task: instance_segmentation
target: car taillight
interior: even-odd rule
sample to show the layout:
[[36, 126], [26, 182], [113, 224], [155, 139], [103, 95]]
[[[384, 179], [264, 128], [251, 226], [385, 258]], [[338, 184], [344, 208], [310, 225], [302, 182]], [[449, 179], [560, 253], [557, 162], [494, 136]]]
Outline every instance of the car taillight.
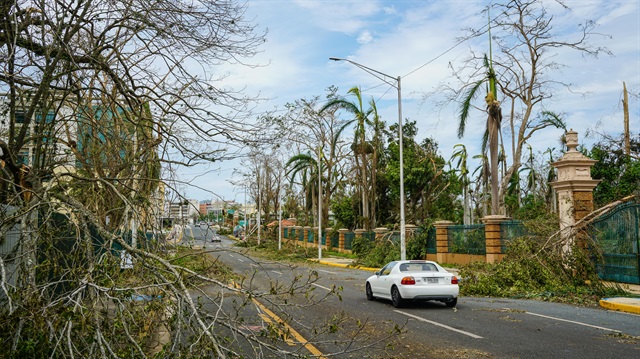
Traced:
[[458, 278], [456, 276], [452, 276], [451, 280], [451, 284], [458, 284]]
[[415, 285], [416, 282], [415, 281], [414, 277], [410, 276], [409, 276], [402, 278], [401, 283], [401, 284], [406, 285]]

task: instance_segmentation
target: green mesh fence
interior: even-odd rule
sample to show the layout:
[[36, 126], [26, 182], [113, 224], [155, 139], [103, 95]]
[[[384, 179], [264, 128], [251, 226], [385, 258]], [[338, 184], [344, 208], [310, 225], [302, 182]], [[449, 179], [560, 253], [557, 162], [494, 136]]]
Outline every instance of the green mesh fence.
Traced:
[[298, 240], [302, 242], [304, 242], [304, 230], [300, 230], [298, 233]]
[[355, 233], [353, 232], [347, 232], [349, 233], [345, 233], [344, 244], [344, 249], [349, 250], [353, 249], [352, 248], [352, 242], [355, 237]]
[[592, 238], [598, 243], [602, 253], [602, 258], [596, 261], [596, 268], [601, 279], [627, 283], [640, 284], [640, 257], [639, 253], [640, 239], [640, 203], [627, 203], [619, 206], [608, 214], [597, 220], [592, 224], [591, 231]]
[[427, 253], [430, 254], [437, 254], [436, 230], [435, 227], [430, 227], [427, 231]]
[[448, 227], [448, 243], [449, 253], [465, 254], [484, 255], [486, 254], [485, 232], [484, 225], [481, 224], [477, 225], [457, 225]]
[[308, 233], [307, 238], [307, 242], [309, 243], [313, 243], [314, 241], [315, 233], [311, 230], [309, 230]]
[[364, 239], [367, 239], [372, 242], [375, 241], [376, 237], [376, 233], [374, 232], [365, 232], [361, 234]]
[[340, 247], [339, 246], [339, 233], [337, 232], [333, 232], [330, 239], [331, 247], [336, 248]]
[[500, 223], [500, 228], [501, 252], [506, 253], [507, 248], [511, 241], [516, 238], [521, 237], [528, 235], [527, 231], [522, 221], [505, 221]]

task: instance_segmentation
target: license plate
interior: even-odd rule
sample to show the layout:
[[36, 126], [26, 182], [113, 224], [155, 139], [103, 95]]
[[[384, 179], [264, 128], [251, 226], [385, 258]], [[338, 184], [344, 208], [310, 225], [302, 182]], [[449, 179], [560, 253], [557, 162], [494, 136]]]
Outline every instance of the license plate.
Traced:
[[424, 278], [427, 283], [432, 284], [437, 284], [438, 282], [438, 278]]

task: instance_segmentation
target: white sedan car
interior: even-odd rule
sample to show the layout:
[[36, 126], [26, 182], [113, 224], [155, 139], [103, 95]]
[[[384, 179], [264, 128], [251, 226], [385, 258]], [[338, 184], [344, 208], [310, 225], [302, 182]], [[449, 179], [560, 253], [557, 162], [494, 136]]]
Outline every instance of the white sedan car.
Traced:
[[396, 308], [401, 307], [405, 300], [434, 300], [443, 302], [449, 307], [454, 307], [457, 303], [457, 298], [459, 293], [458, 278], [435, 262], [424, 260], [409, 260], [405, 261], [392, 261], [366, 280], [366, 296], [369, 301], [378, 298], [389, 299]]

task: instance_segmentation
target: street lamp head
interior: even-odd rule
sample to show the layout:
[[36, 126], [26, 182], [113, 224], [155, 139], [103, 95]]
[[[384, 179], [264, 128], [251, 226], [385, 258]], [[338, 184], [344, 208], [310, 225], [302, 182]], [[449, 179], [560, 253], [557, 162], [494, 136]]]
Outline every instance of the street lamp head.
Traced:
[[334, 57], [330, 57], [329, 59], [335, 61], [343, 61], [344, 59]]

